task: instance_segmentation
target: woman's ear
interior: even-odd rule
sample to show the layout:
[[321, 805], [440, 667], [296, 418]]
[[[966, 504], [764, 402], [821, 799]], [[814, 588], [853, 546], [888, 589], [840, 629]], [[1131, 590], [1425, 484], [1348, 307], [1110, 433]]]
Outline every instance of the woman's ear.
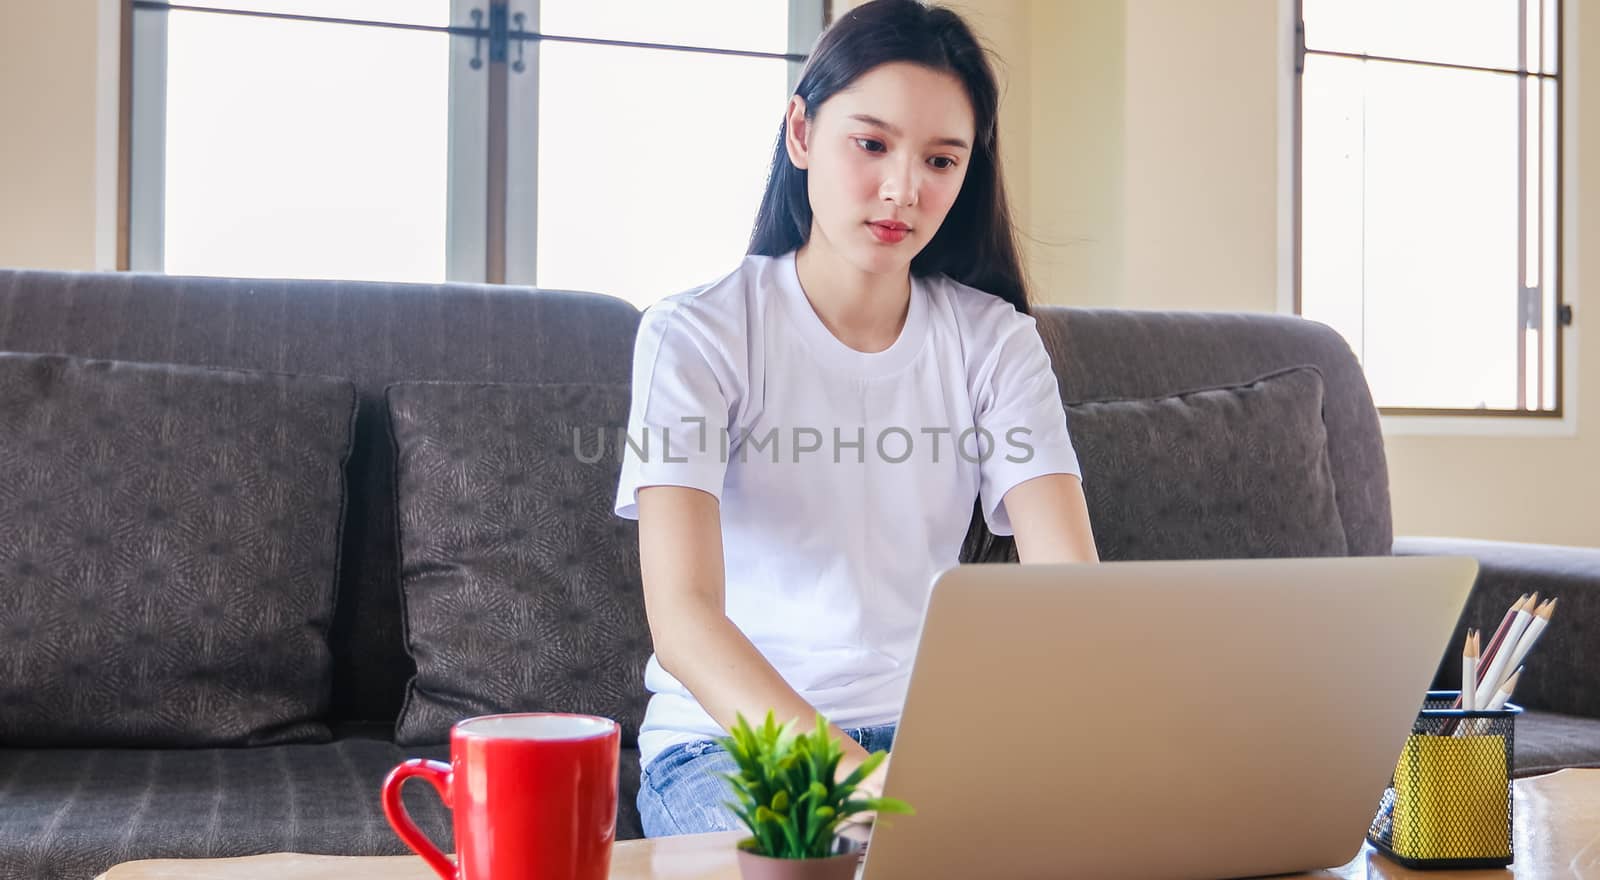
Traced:
[[806, 105], [804, 99], [797, 95], [790, 98], [786, 113], [786, 123], [785, 146], [791, 161], [798, 169], [806, 169], [808, 165], [808, 145], [810, 138], [810, 127], [805, 115]]

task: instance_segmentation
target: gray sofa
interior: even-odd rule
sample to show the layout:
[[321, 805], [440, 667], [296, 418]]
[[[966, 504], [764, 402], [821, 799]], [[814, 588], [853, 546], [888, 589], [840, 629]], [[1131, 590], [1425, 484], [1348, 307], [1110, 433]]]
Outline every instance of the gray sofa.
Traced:
[[[358, 398], [347, 467], [324, 716], [330, 733], [320, 741], [224, 747], [152, 748], [117, 742], [67, 749], [0, 741], [0, 877], [89, 877], [122, 860], [157, 857], [216, 857], [288, 850], [317, 853], [390, 854], [405, 852], [383, 819], [376, 792], [385, 772], [407, 756], [444, 758], [445, 745], [396, 745], [396, 721], [417, 663], [409, 654], [400, 590], [395, 448], [385, 388], [397, 381], [627, 385], [638, 311], [621, 300], [596, 294], [463, 284], [419, 285], [0, 270], [0, 352], [56, 353], [96, 359], [278, 371], [349, 378]], [[1123, 418], [1172, 418], [1176, 433], [1146, 432], [1145, 461], [1238, 462], [1240, 444], [1272, 459], [1275, 443], [1242, 443], [1205, 429], [1205, 419], [1248, 413], [1261, 378], [1302, 364], [1314, 367], [1323, 390], [1315, 441], [1291, 436], [1297, 456], [1315, 450], [1339, 550], [1354, 555], [1449, 552], [1476, 555], [1485, 563], [1467, 619], [1489, 627], [1517, 592], [1535, 589], [1561, 597], [1561, 612], [1518, 694], [1531, 711], [1517, 731], [1518, 773], [1600, 763], [1600, 687], [1590, 672], [1600, 654], [1600, 551], [1422, 540], [1394, 541], [1379, 424], [1358, 364], [1340, 338], [1322, 325], [1268, 315], [1132, 312], [1041, 307], [1038, 314], [1072, 418], [1113, 428]], [[1233, 487], [1255, 493], [1251, 504], [1232, 504], [1230, 531], [1182, 503], [1181, 478], [1138, 478], [1146, 463], [1117, 454], [1139, 446], [1101, 445], [1084, 451], [1097, 536], [1108, 559], [1138, 557], [1143, 540], [1160, 532], [1163, 555], [1236, 555], [1260, 534], [1256, 556], [1320, 546], [1275, 532], [1277, 521], [1296, 521], [1302, 495], [1272, 496], [1305, 469], [1278, 456], [1285, 478]], [[633, 803], [639, 773], [633, 739], [646, 696], [635, 691], [613, 702], [626, 725], [618, 837], [640, 835]], [[606, 630], [616, 663], [631, 676], [650, 651], [636, 590], [609, 593], [628, 632]], [[420, 826], [448, 846], [448, 815], [431, 792], [412, 785], [405, 798]], [[578, 695], [595, 672], [589, 659], [564, 666], [558, 660], [540, 672]], [[974, 534], [966, 558], [1003, 561], [1007, 546]], [[17, 580], [0, 571], [0, 603], [14, 603]], [[561, 622], [579, 642], [592, 624], [579, 615]], [[1454, 645], [1440, 665], [1440, 685], [1451, 681]], [[634, 533], [618, 528], [606, 539], [625, 546]], [[586, 503], [609, 511], [609, 498], [597, 491]], [[606, 549], [626, 562], [627, 546]]]

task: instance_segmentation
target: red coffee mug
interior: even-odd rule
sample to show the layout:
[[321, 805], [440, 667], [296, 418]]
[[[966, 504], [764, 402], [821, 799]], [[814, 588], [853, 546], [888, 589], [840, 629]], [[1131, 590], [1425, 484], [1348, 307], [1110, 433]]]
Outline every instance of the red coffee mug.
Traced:
[[[618, 801], [620, 726], [613, 720], [593, 716], [557, 713], [522, 713], [473, 717], [452, 726], [450, 763], [414, 758], [396, 767], [383, 782], [382, 799], [386, 816], [400, 838], [446, 880], [607, 880]], [[417, 827], [406, 812], [400, 796], [403, 783], [414, 776], [429, 781], [452, 812], [457, 861], [453, 864]]]

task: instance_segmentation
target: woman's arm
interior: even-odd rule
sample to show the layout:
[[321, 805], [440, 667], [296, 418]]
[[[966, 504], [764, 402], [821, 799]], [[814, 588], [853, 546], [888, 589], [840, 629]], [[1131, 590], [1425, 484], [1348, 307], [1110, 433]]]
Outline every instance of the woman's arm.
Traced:
[[[641, 570], [648, 618], [659, 665], [681, 682], [724, 729], [733, 729], [736, 713], [742, 713], [754, 726], [772, 709], [780, 723], [797, 718], [801, 732], [813, 728], [817, 712], [782, 677], [725, 613], [725, 576], [719, 505], [715, 496], [697, 489], [665, 485], [640, 488], [638, 497]], [[834, 724], [829, 727], [845, 752], [838, 771], [840, 778], [865, 761], [869, 753]]]
[[1003, 503], [1013, 528], [1020, 563], [1099, 562], [1080, 478], [1074, 475], [1058, 473], [1038, 476], [1019, 483], [1004, 494]]

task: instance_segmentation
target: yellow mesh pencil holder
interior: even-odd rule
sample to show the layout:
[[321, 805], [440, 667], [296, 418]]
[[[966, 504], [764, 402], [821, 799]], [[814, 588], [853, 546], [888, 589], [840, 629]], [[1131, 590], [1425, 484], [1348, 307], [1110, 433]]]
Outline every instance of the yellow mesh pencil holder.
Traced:
[[1452, 707], [1460, 693], [1454, 691], [1430, 691], [1405, 745], [1366, 839], [1378, 850], [1404, 866], [1421, 869], [1468, 869], [1505, 867], [1513, 861], [1511, 780], [1515, 719], [1523, 710], [1513, 703], [1494, 711], [1466, 711]]

